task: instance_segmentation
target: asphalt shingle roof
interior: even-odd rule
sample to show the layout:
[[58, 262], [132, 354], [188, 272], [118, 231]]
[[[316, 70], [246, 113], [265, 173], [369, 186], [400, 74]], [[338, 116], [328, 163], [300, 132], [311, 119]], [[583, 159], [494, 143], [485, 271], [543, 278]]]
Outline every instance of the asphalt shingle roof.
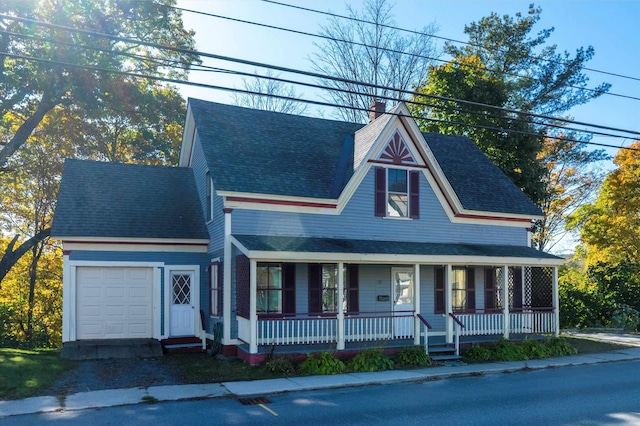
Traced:
[[472, 210], [505, 213], [514, 213], [536, 215], [543, 215], [542, 211], [472, 142], [468, 137], [444, 135], [435, 133], [423, 133], [424, 138], [437, 160], [447, 179], [453, 188], [464, 208]]
[[[189, 102], [197, 130], [216, 189], [224, 191], [320, 198], [336, 198], [336, 193], [332, 191], [346, 138], [363, 128], [363, 124], [342, 122], [245, 108], [221, 104], [190, 98]], [[496, 166], [467, 137], [425, 133], [426, 142], [464, 207], [469, 210], [542, 216], [541, 210]]]
[[189, 102], [208, 165], [211, 172], [216, 190], [320, 198], [330, 198], [342, 150], [347, 137], [364, 125], [245, 108], [208, 102], [190, 98]]
[[498, 257], [523, 258], [550, 259], [560, 259], [559, 257], [525, 246], [439, 243], [424, 243], [393, 241], [363, 240], [318, 238], [279, 236], [239, 235], [232, 235], [245, 247], [250, 250], [261, 251], [290, 252], [325, 253], [395, 254], [402, 255], [449, 256]]
[[192, 169], [186, 168], [136, 165], [116, 163], [74, 160], [66, 160], [51, 234], [56, 237], [70, 237], [74, 236], [97, 237], [158, 238], [169, 239], [209, 239], [197, 193]]

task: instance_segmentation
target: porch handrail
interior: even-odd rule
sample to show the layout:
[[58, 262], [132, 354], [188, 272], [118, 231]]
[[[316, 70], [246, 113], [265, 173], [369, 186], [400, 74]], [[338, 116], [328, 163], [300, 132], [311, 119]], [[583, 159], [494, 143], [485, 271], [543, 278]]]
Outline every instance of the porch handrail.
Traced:
[[460, 330], [461, 328], [465, 328], [464, 324], [451, 312], [447, 314], [452, 318], [455, 323], [455, 352], [456, 356], [459, 356], [459, 348]]
[[461, 327], [461, 328], [465, 328], [464, 324], [452, 313], [447, 314], [457, 323], [457, 325]]
[[432, 329], [432, 327], [427, 321], [421, 314], [417, 314], [417, 316], [422, 323], [429, 329]]
[[[425, 352], [428, 356], [429, 355], [428, 344], [428, 330], [433, 328], [432, 327], [424, 317], [419, 313], [415, 314], [425, 328], [424, 329], [424, 346]], [[419, 335], [419, 330], [418, 332], [418, 337]]]

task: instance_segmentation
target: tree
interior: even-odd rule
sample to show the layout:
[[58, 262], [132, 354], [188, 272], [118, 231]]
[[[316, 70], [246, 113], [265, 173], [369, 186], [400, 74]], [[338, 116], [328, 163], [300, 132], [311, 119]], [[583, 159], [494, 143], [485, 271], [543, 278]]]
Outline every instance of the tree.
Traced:
[[259, 76], [256, 71], [256, 77], [249, 79], [243, 78], [243, 82], [244, 90], [252, 93], [234, 93], [232, 97], [235, 105], [257, 109], [284, 113], [301, 115], [306, 111], [307, 105], [292, 99], [300, 97], [293, 86], [287, 86], [282, 82], [277, 80], [280, 76], [275, 74], [269, 69], [264, 76]]
[[636, 141], [627, 149], [621, 149], [615, 157], [613, 162], [618, 167], [606, 176], [596, 200], [592, 203], [582, 206], [570, 219], [568, 225], [571, 229], [579, 229], [581, 240], [587, 248], [587, 265], [594, 265], [600, 262], [615, 265], [621, 262], [636, 263], [640, 255], [640, 214], [640, 147], [640, 141]]
[[[399, 100], [408, 98], [402, 91], [407, 91], [425, 79], [428, 66], [434, 58], [438, 56], [437, 50], [430, 36], [436, 33], [436, 26], [432, 24], [424, 28], [421, 34], [402, 36], [398, 30], [391, 28], [395, 25], [392, 13], [392, 5], [386, 0], [366, 0], [364, 4], [364, 10], [359, 12], [347, 5], [349, 15], [353, 20], [342, 20], [333, 16], [319, 33], [327, 39], [316, 45], [318, 52], [309, 57], [313, 67], [318, 72], [342, 80], [320, 79], [320, 84], [328, 88], [327, 96], [328, 100], [343, 107], [338, 110], [342, 119], [353, 122], [366, 122], [368, 109], [375, 98], [387, 98]], [[380, 87], [372, 87], [350, 82], [346, 80], [372, 84]]]
[[[13, 158], [32, 137], [36, 144], [43, 140], [48, 129], [73, 140], [76, 145], [69, 149], [68, 156], [75, 157], [158, 163], [174, 162], [177, 157], [175, 149], [180, 137], [184, 103], [174, 88], [160, 86], [151, 80], [113, 73], [107, 70], [132, 72], [144, 75], [186, 78], [189, 67], [199, 59], [189, 52], [195, 45], [192, 32], [183, 27], [180, 12], [173, 7], [175, 0], [153, 0], [142, 2], [131, 0], [82, 0], [71, 2], [63, 0], [30, 0], [22, 2], [0, 0], [0, 9], [4, 16], [0, 18], [0, 50], [3, 54], [0, 71], [0, 167], [4, 175], [20, 170], [20, 161]], [[21, 255], [38, 246], [50, 233], [48, 228], [37, 230], [21, 242], [18, 236], [11, 239], [0, 260], [0, 282]], [[54, 121], [42, 127], [43, 120], [55, 112], [66, 121], [65, 125], [53, 126]], [[180, 48], [176, 51], [138, 43], [137, 40]], [[7, 187], [1, 186], [0, 191], [7, 193]], [[101, 68], [96, 70], [82, 66]]]
[[[425, 123], [425, 127], [448, 133], [466, 134], [535, 202], [543, 208], [548, 218], [534, 225], [538, 234], [533, 238], [538, 249], [548, 248], [554, 236], [560, 235], [563, 222], [579, 203], [585, 200], [598, 184], [598, 174], [592, 170], [593, 164], [607, 157], [600, 152], [587, 153], [583, 144], [558, 141], [550, 142], [555, 137], [570, 136], [574, 138], [587, 140], [554, 128], [560, 122], [552, 119], [533, 118], [529, 113], [558, 116], [605, 93], [611, 85], [603, 83], [592, 90], [586, 90], [588, 79], [581, 69], [595, 55], [592, 47], [577, 49], [575, 55], [557, 52], [557, 46], [547, 44], [554, 28], [540, 30], [534, 37], [530, 35], [541, 14], [541, 9], [531, 5], [526, 15], [517, 12], [514, 18], [507, 15], [501, 17], [494, 13], [466, 26], [464, 31], [469, 37], [469, 43], [461, 47], [447, 42], [445, 49], [455, 59], [431, 72], [429, 81], [417, 89], [425, 95], [415, 99], [435, 106], [417, 106], [412, 109]], [[502, 107], [515, 112], [509, 112], [451, 101], [447, 102], [430, 100], [427, 95], [435, 95]], [[428, 123], [433, 118], [451, 123]], [[448, 84], [433, 83], [432, 78], [443, 80]], [[470, 130], [468, 124], [484, 127]]]
[[507, 85], [506, 91], [509, 95], [505, 106], [517, 110], [542, 114], [562, 114], [574, 106], [583, 104], [603, 94], [610, 88], [610, 84], [602, 83], [592, 91], [585, 91], [589, 80], [582, 70], [595, 53], [593, 47], [578, 48], [574, 57], [568, 52], [558, 53], [556, 45], [546, 45], [554, 29], [543, 29], [531, 38], [530, 34], [540, 18], [542, 9], [531, 4], [525, 17], [520, 13], [516, 13], [515, 19], [507, 15], [501, 17], [494, 13], [466, 26], [464, 31], [469, 37], [469, 42], [463, 48], [447, 42], [446, 51], [454, 57], [461, 56], [469, 57], [477, 56], [495, 76]]
[[545, 138], [543, 148], [537, 159], [544, 165], [545, 169], [542, 182], [545, 189], [540, 205], [546, 215], [536, 226], [536, 231], [532, 239], [532, 246], [540, 250], [550, 250], [568, 232], [566, 228], [566, 219], [575, 213], [580, 206], [590, 201], [600, 187], [604, 176], [603, 172], [596, 163], [611, 158], [602, 150], [587, 151], [584, 144], [576, 141], [577, 135], [570, 134], [566, 135], [567, 139]]
[[[459, 56], [451, 61], [438, 67], [429, 67], [428, 82], [416, 90], [425, 96], [415, 95], [409, 109], [423, 131], [438, 132], [446, 134], [464, 135], [472, 139], [485, 154], [519, 187], [534, 201], [541, 200], [543, 191], [541, 180], [544, 170], [535, 159], [542, 146], [542, 137], [537, 135], [532, 125], [522, 118], [498, 109], [490, 109], [480, 106], [465, 104], [442, 98], [454, 98], [484, 104], [488, 104], [501, 108], [506, 106], [509, 96], [507, 85], [488, 70], [480, 58], [476, 56], [467, 57]], [[508, 133], [497, 129], [513, 129], [515, 133]]]
[[[180, 11], [170, 7], [176, 4], [174, 0], [141, 2], [132, 0], [83, 0], [71, 2], [63, 0], [31, 0], [23, 2], [2, 0], [0, 8], [7, 17], [0, 19], [0, 51], [6, 52], [0, 66], [3, 77], [0, 83], [0, 114], [14, 113], [21, 118], [19, 127], [14, 131], [8, 132], [3, 128], [4, 139], [0, 153], [0, 168], [6, 166], [9, 159], [25, 142], [46, 114], [58, 105], [78, 106], [86, 110], [100, 110], [108, 97], [119, 93], [111, 91], [124, 79], [122, 75], [82, 68], [82, 66], [98, 66], [104, 70], [130, 71], [153, 76], [165, 75], [184, 79], [189, 68], [197, 59], [196, 55], [163, 49], [124, 40], [131, 39], [167, 45], [186, 50], [194, 49], [193, 32], [183, 29]], [[100, 34], [106, 34], [119, 39], [104, 37]], [[67, 66], [68, 62], [80, 67]]]

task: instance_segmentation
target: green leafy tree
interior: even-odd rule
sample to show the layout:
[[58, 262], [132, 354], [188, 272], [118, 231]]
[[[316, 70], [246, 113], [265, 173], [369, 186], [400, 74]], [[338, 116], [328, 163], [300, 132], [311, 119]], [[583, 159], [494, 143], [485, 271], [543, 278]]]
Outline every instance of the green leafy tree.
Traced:
[[[424, 129], [448, 133], [468, 135], [531, 199], [542, 207], [547, 218], [536, 224], [535, 247], [547, 250], [563, 232], [563, 225], [568, 215], [591, 195], [598, 186], [601, 176], [592, 166], [606, 157], [601, 151], [587, 152], [582, 144], [552, 139], [559, 136], [581, 139], [576, 135], [562, 134], [552, 126], [559, 123], [552, 119], [533, 118], [527, 113], [560, 116], [575, 106], [583, 104], [605, 93], [611, 85], [603, 83], [587, 91], [588, 79], [582, 69], [595, 53], [592, 47], [577, 49], [574, 55], [567, 52], [558, 52], [557, 46], [548, 43], [554, 28], [533, 32], [535, 25], [539, 22], [542, 10], [531, 5], [526, 14], [518, 13], [513, 17], [494, 13], [464, 27], [470, 41], [462, 47], [447, 43], [445, 49], [453, 58], [450, 63], [430, 70], [429, 79], [417, 89], [425, 96], [417, 96], [413, 99], [428, 105], [415, 105], [411, 111], [420, 118]], [[492, 108], [430, 98], [429, 94], [486, 104], [507, 109], [497, 110]], [[469, 125], [479, 126], [471, 130]], [[437, 123], [429, 120], [444, 120]]]
[[[442, 98], [463, 99], [470, 102], [488, 104], [498, 107], [505, 107], [508, 99], [507, 85], [488, 70], [479, 57], [473, 56], [469, 57], [459, 56], [453, 60], [438, 67], [431, 67], [428, 76], [428, 83], [416, 90], [426, 96], [416, 95], [408, 107], [423, 131], [462, 135], [468, 136], [514, 183], [524, 190], [533, 201], [541, 200], [543, 189], [541, 183], [544, 170], [536, 158], [542, 147], [542, 138], [536, 135], [530, 135], [534, 130], [533, 126], [514, 115], [501, 110], [493, 110], [487, 111], [485, 107], [460, 103]], [[522, 133], [509, 133], [497, 130], [508, 128]]]

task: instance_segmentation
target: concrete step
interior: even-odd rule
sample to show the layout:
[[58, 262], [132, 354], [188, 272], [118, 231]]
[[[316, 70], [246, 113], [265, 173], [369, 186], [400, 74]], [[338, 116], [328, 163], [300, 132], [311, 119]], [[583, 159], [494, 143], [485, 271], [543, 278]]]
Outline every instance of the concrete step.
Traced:
[[180, 337], [176, 338], [172, 338], [164, 339], [161, 342], [164, 353], [196, 353], [202, 351], [202, 342], [200, 338], [194, 337]]

